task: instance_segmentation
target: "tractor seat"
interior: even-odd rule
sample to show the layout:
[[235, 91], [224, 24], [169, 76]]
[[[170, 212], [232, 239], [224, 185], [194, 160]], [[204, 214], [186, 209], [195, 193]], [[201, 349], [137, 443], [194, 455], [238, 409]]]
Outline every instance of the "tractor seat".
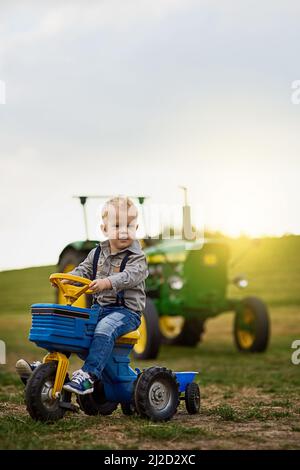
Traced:
[[138, 341], [140, 337], [140, 333], [138, 329], [134, 331], [132, 331], [130, 332], [117, 338], [116, 343], [117, 344], [136, 344]]

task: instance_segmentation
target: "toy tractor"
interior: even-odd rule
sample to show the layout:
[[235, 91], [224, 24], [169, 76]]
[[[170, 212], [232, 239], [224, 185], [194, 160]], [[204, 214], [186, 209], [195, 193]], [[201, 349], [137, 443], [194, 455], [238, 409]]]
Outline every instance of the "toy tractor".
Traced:
[[[147, 300], [140, 330], [141, 335], [139, 341], [134, 348], [134, 356], [139, 359], [152, 359], [157, 356], [161, 342], [173, 345], [196, 346], [203, 334], [206, 320], [214, 317], [224, 312], [235, 312], [233, 332], [235, 344], [240, 352], [263, 352], [267, 348], [269, 336], [269, 317], [266, 305], [259, 299], [255, 297], [247, 297], [241, 300], [227, 297], [227, 289], [229, 284], [228, 267], [230, 256], [228, 245], [220, 240], [207, 239], [201, 244], [196, 241], [183, 240], [160, 240], [148, 247], [145, 239], [144, 250], [147, 257], [149, 268], [149, 275], [146, 281]], [[98, 242], [89, 240], [87, 235], [87, 240], [72, 243], [66, 247], [60, 255], [58, 264], [60, 273], [70, 271], [81, 262]], [[183, 208], [183, 223], [191, 226], [190, 217], [190, 208], [185, 200]], [[82, 306], [89, 306], [91, 302], [90, 296], [82, 296], [75, 305]], [[241, 277], [235, 277], [235, 284], [241, 288], [246, 287], [247, 281]], [[79, 197], [84, 209], [87, 197]], [[59, 294], [57, 303], [63, 303], [63, 297]], [[144, 197], [138, 197], [140, 204], [144, 203]]]
[[[40, 303], [32, 305], [32, 324], [29, 339], [38, 346], [49, 351], [41, 364], [37, 366], [28, 379], [25, 390], [25, 400], [29, 414], [34, 420], [48, 422], [60, 420], [67, 411], [78, 411], [78, 407], [88, 415], [109, 415], [120, 405], [124, 414], [128, 415], [136, 413], [138, 416], [156, 421], [170, 420], [177, 410], [180, 400], [185, 400], [186, 408], [189, 414], [199, 413], [200, 403], [200, 387], [193, 381], [197, 372], [175, 372], [164, 367], [154, 366], [142, 370], [130, 368], [129, 354], [139, 338], [139, 331], [133, 331], [117, 338], [112, 354], [102, 373], [101, 380], [95, 381], [93, 393], [77, 396], [78, 406], [71, 402], [72, 394], [62, 388], [68, 379], [69, 357], [73, 352], [83, 360], [87, 355], [98, 319], [100, 306], [95, 304], [90, 308], [80, 308], [73, 305], [84, 293], [91, 294], [88, 288], [91, 281], [81, 277], [58, 273], [50, 275], [50, 281], [56, 284], [65, 300], [65, 304]], [[63, 284], [61, 279], [67, 279], [77, 285]]]

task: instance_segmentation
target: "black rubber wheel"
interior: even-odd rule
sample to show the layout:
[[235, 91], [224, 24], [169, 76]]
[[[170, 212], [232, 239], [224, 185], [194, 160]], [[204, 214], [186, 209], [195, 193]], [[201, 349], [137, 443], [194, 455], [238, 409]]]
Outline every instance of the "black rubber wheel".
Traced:
[[187, 384], [185, 392], [185, 403], [187, 411], [190, 414], [195, 414], [199, 413], [200, 407], [200, 389], [198, 385], [194, 382]]
[[205, 321], [198, 318], [189, 318], [185, 319], [182, 330], [176, 337], [172, 338], [168, 338], [162, 335], [162, 342], [165, 344], [182, 346], [195, 347], [202, 339], [203, 334], [205, 330], [204, 327]]
[[116, 409], [118, 407], [118, 403], [116, 402], [107, 401], [105, 396], [103, 384], [98, 380], [94, 385], [94, 390], [92, 393], [84, 395], [77, 395], [77, 401], [79, 405], [81, 410], [86, 414], [91, 416], [100, 415], [109, 415], [113, 413]]
[[121, 403], [121, 407], [123, 414], [128, 416], [132, 415], [136, 413], [136, 410], [134, 404], [130, 403]]
[[[66, 273], [71, 271], [81, 263], [87, 256], [88, 252], [83, 250], [77, 251], [72, 248], [68, 248], [62, 255], [59, 262], [58, 269], [59, 273]], [[90, 308], [92, 304], [92, 295], [88, 295], [84, 294], [81, 298], [81, 302], [84, 302], [83, 308]], [[56, 289], [56, 303], [60, 304], [65, 302], [61, 297], [60, 289]]]
[[145, 309], [143, 314], [142, 323], [139, 329], [141, 337], [138, 343], [134, 346], [132, 355], [136, 359], [154, 359], [157, 357], [159, 350], [161, 341], [161, 337], [159, 327], [159, 323], [157, 310], [154, 303], [151, 299], [147, 297], [146, 302]]
[[241, 311], [236, 312], [234, 323], [234, 337], [235, 343], [239, 351], [246, 352], [262, 352], [266, 350], [268, 345], [270, 333], [270, 323], [268, 311], [266, 305], [259, 299], [255, 297], [250, 297], [243, 299]]
[[135, 386], [134, 395], [135, 406], [139, 415], [142, 417], [150, 419], [153, 421], [166, 421], [171, 419], [176, 412], [179, 404], [179, 385], [177, 381], [176, 376], [172, 371], [163, 367], [156, 367], [156, 366], [144, 370], [138, 379]]
[[51, 396], [51, 391], [54, 384], [57, 366], [57, 362], [52, 361], [41, 365], [36, 368], [28, 380], [25, 389], [25, 401], [29, 414], [34, 420], [46, 422], [53, 422], [63, 418], [63, 417], [67, 409], [60, 407], [60, 402], [71, 402], [71, 393], [63, 390], [62, 391], [60, 398], [54, 399]]

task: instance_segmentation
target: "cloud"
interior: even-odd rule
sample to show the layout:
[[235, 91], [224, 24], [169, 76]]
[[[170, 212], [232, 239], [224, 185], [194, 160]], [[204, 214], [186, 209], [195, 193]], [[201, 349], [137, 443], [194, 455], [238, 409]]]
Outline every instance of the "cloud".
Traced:
[[[178, 184], [188, 185], [193, 206], [202, 200], [209, 209], [209, 223], [218, 227], [226, 222], [234, 201], [245, 190], [243, 197], [253, 215], [261, 198], [260, 211], [270, 211], [271, 201], [277, 207], [291, 208], [285, 210], [285, 217], [275, 220], [276, 231], [293, 226], [295, 231], [300, 230], [295, 214], [299, 204], [292, 175], [299, 174], [299, 106], [290, 105], [291, 81], [298, 79], [299, 3], [274, 1], [159, 0], [53, 1], [1, 1], [0, 36], [0, 79], [6, 82], [6, 104], [0, 106], [0, 174], [2, 241], [19, 245], [16, 263], [29, 264], [38, 237], [43, 233], [43, 243], [38, 248], [41, 262], [55, 261], [60, 244], [83, 236], [80, 207], [71, 197], [79, 193], [148, 193], [155, 201], [182, 200]], [[10, 265], [9, 254], [4, 252], [3, 265]], [[233, 219], [238, 220], [240, 207], [236, 204]], [[264, 217], [260, 216], [260, 229], [264, 232]], [[52, 240], [53, 232], [58, 233], [60, 240]], [[259, 180], [259, 188], [248, 183]], [[238, 179], [238, 195], [235, 191]]]
[[[167, 16], [189, 8], [196, 0], [161, 0], [157, 1], [145, 0], [89, 0], [88, 3], [82, 0], [75, 1], [46, 1], [38, 5], [36, 1], [18, 2], [9, 2], [3, 12], [3, 19], [0, 28], [3, 35], [1, 46], [2, 54], [9, 53], [20, 45], [56, 38], [64, 34], [69, 34], [77, 37], [86, 34], [92, 34], [101, 30], [109, 30], [115, 32], [129, 32], [133, 25], [139, 25], [143, 27], [163, 20]], [[27, 28], [22, 23], [21, 18], [27, 20]]]

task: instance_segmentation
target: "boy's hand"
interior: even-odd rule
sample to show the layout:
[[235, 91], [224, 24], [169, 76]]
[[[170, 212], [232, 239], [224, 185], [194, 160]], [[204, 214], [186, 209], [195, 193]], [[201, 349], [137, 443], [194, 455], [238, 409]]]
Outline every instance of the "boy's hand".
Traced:
[[112, 289], [112, 286], [110, 280], [106, 278], [107, 279], [99, 279], [92, 281], [90, 285], [89, 284], [89, 289], [90, 289], [95, 293], [103, 291], [103, 290]]

